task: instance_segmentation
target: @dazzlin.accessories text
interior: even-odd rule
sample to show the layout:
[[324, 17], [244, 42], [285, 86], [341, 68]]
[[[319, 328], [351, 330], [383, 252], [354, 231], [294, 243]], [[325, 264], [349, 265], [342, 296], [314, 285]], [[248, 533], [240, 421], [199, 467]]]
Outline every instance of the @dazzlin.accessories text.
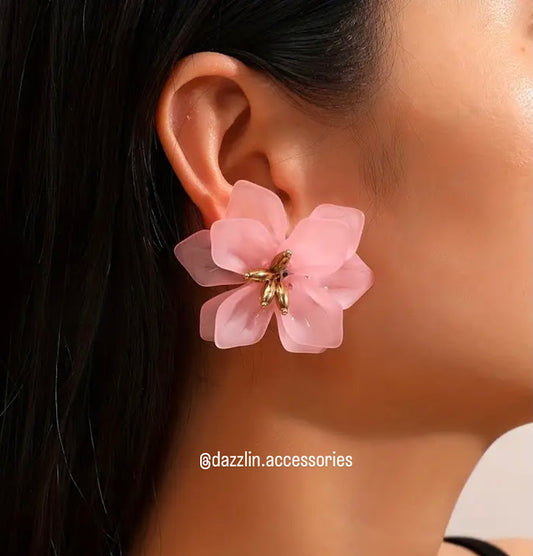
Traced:
[[355, 303], [374, 284], [373, 272], [356, 253], [364, 226], [364, 213], [356, 208], [328, 203], [318, 205], [309, 216], [299, 220], [287, 238], [288, 218], [281, 199], [272, 191], [247, 180], [238, 180], [233, 186], [224, 217], [214, 222], [210, 228], [193, 233], [175, 246], [173, 254], [200, 286], [240, 285], [207, 300], [200, 309], [200, 337], [223, 349], [254, 344], [262, 338], [274, 313], [281, 343], [288, 352], [317, 353], [340, 346], [343, 339], [343, 311]]
[[246, 450], [239, 454], [229, 454], [221, 453], [219, 450], [215, 452], [205, 452], [201, 453], [199, 458], [200, 468], [204, 470], [218, 467], [223, 468], [269, 468], [304, 467], [314, 468], [343, 467], [352, 467], [353, 463], [353, 459], [351, 455], [347, 455], [337, 454], [335, 450], [328, 454], [302, 454], [298, 455], [278, 454], [268, 454], [262, 455], [254, 453], [250, 450]]

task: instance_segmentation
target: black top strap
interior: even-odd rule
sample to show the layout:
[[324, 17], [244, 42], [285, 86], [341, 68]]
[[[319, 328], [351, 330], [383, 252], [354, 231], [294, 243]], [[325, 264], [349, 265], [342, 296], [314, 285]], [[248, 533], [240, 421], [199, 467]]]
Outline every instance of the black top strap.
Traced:
[[444, 536], [444, 542], [447, 542], [465, 547], [482, 556], [509, 556], [508, 554], [489, 542], [477, 538], [461, 536]]

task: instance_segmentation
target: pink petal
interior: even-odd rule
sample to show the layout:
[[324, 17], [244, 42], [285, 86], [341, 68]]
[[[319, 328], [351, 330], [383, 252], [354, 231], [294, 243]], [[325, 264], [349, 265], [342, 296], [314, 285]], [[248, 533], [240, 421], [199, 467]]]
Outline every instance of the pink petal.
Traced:
[[174, 248], [174, 254], [179, 261], [186, 269], [194, 280], [201, 286], [209, 286], [228, 285], [241, 283], [245, 280], [241, 275], [218, 267], [213, 260], [211, 254], [211, 248], [210, 231], [206, 229], [192, 234], [177, 244]]
[[242, 179], [235, 182], [232, 189], [224, 218], [250, 218], [258, 220], [264, 224], [278, 243], [284, 240], [288, 226], [288, 220], [284, 206], [279, 196], [270, 190], [247, 180]]
[[235, 288], [216, 295], [205, 302], [202, 306], [200, 312], [199, 325], [201, 338], [207, 341], [214, 341], [215, 321], [216, 313], [221, 303], [227, 298], [235, 292]]
[[279, 317], [278, 322], [292, 341], [301, 345], [325, 348], [336, 348], [342, 343], [343, 335], [343, 311], [341, 306], [333, 297], [304, 277], [296, 275], [289, 275], [285, 281], [288, 289], [289, 305], [288, 313]]
[[211, 236], [211, 250], [212, 258], [218, 266], [237, 273], [242, 274], [253, 268], [268, 266], [273, 257], [277, 254], [277, 242], [261, 222], [248, 218], [233, 218], [229, 219], [223, 218], [214, 222], [210, 228]]
[[326, 348], [305, 345], [303, 344], [299, 344], [293, 340], [287, 333], [284, 326], [280, 321], [286, 316], [282, 316], [279, 310], [275, 310], [275, 314], [277, 322], [277, 326], [280, 339], [283, 346], [287, 351], [297, 353], [320, 353], [325, 352]]
[[348, 251], [348, 255], [352, 255], [357, 249], [359, 245], [365, 221], [364, 213], [360, 210], [353, 207], [336, 205], [334, 204], [326, 203], [317, 206], [311, 213], [309, 217], [314, 218], [326, 218], [333, 219], [345, 222], [350, 227], [351, 233], [351, 240]]
[[290, 273], [305, 274], [316, 277], [333, 273], [342, 265], [346, 258], [349, 247], [352, 243], [351, 230], [345, 222], [315, 217], [307, 217], [298, 222], [287, 239], [281, 244], [279, 251], [290, 249], [293, 253], [286, 268]]
[[367, 266], [357, 254], [353, 254], [337, 271], [330, 275], [322, 277], [318, 280], [318, 285], [323, 288], [336, 299], [343, 309], [346, 309], [352, 305], [373, 285], [374, 277], [372, 270]]
[[250, 282], [234, 290], [234, 293], [221, 303], [216, 315], [214, 339], [216, 346], [223, 349], [253, 344], [259, 341], [265, 333], [273, 313], [275, 299], [266, 307], [261, 307], [260, 302], [261, 291], [265, 284], [259, 282]]

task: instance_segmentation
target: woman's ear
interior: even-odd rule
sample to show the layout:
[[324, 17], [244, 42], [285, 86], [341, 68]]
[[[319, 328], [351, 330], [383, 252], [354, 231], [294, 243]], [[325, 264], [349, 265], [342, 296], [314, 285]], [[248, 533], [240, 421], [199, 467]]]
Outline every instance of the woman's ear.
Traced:
[[234, 58], [217, 52], [199, 52], [186, 57], [175, 66], [165, 85], [159, 100], [156, 116], [156, 125], [159, 138], [168, 159], [186, 192], [199, 209], [207, 227], [224, 215], [232, 185], [239, 179], [247, 179], [276, 192], [285, 204], [291, 227], [295, 224], [291, 216], [297, 219], [305, 216], [306, 181], [308, 158], [299, 155], [300, 145], [304, 149], [309, 141], [311, 124], [280, 92], [278, 88], [260, 72], [253, 70]]
[[247, 109], [247, 100], [236, 82], [225, 76], [234, 73], [233, 62], [214, 53], [198, 53], [181, 60], [173, 70], [161, 94], [156, 115], [156, 125], [160, 141], [170, 163], [188, 194], [200, 210], [207, 226], [220, 216], [231, 187], [219, 165], [219, 155], [224, 135]]

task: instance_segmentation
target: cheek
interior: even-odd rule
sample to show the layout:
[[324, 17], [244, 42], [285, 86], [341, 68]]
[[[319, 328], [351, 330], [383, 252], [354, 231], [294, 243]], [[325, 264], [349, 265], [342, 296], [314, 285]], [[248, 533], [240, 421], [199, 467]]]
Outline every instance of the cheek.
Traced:
[[[513, 3], [487, 2], [480, 11], [467, 4], [457, 13], [450, 9], [443, 9], [439, 4], [422, 4], [405, 17], [404, 48], [396, 63], [391, 89], [390, 118], [396, 118], [405, 180], [398, 189], [407, 188], [409, 195], [438, 221], [444, 218], [456, 227], [464, 229], [463, 239], [497, 245], [505, 240], [513, 246], [523, 246], [530, 219], [533, 142], [533, 89], [531, 67], [523, 63], [532, 57], [521, 50], [531, 50], [531, 39], [520, 34], [511, 17]], [[431, 44], [416, 29], [432, 28]], [[434, 25], [435, 21], [449, 22], [450, 26]], [[505, 223], [510, 219], [515, 223], [512, 229]]]
[[398, 96], [389, 116], [396, 115], [401, 175], [369, 231], [368, 251], [377, 255], [376, 291], [381, 293], [380, 303], [387, 307], [385, 329], [394, 353], [430, 364], [444, 360], [449, 369], [481, 369], [485, 376], [501, 376], [502, 370], [523, 386], [530, 383], [531, 349], [532, 187], [532, 90], [530, 81], [502, 71], [500, 75], [471, 73], [463, 80], [456, 72], [449, 88], [438, 86], [437, 75], [429, 76], [433, 85], [403, 90], [406, 96]]
[[513, 255], [523, 259], [530, 241], [533, 129], [530, 108], [531, 89], [512, 87], [506, 91], [499, 89], [462, 97], [456, 111], [443, 111], [438, 108], [426, 115], [418, 113], [408, 117], [409, 125], [402, 130], [403, 179], [399, 186], [396, 208], [424, 228], [424, 235], [435, 236], [460, 244], [465, 255], [476, 253], [496, 261]]

